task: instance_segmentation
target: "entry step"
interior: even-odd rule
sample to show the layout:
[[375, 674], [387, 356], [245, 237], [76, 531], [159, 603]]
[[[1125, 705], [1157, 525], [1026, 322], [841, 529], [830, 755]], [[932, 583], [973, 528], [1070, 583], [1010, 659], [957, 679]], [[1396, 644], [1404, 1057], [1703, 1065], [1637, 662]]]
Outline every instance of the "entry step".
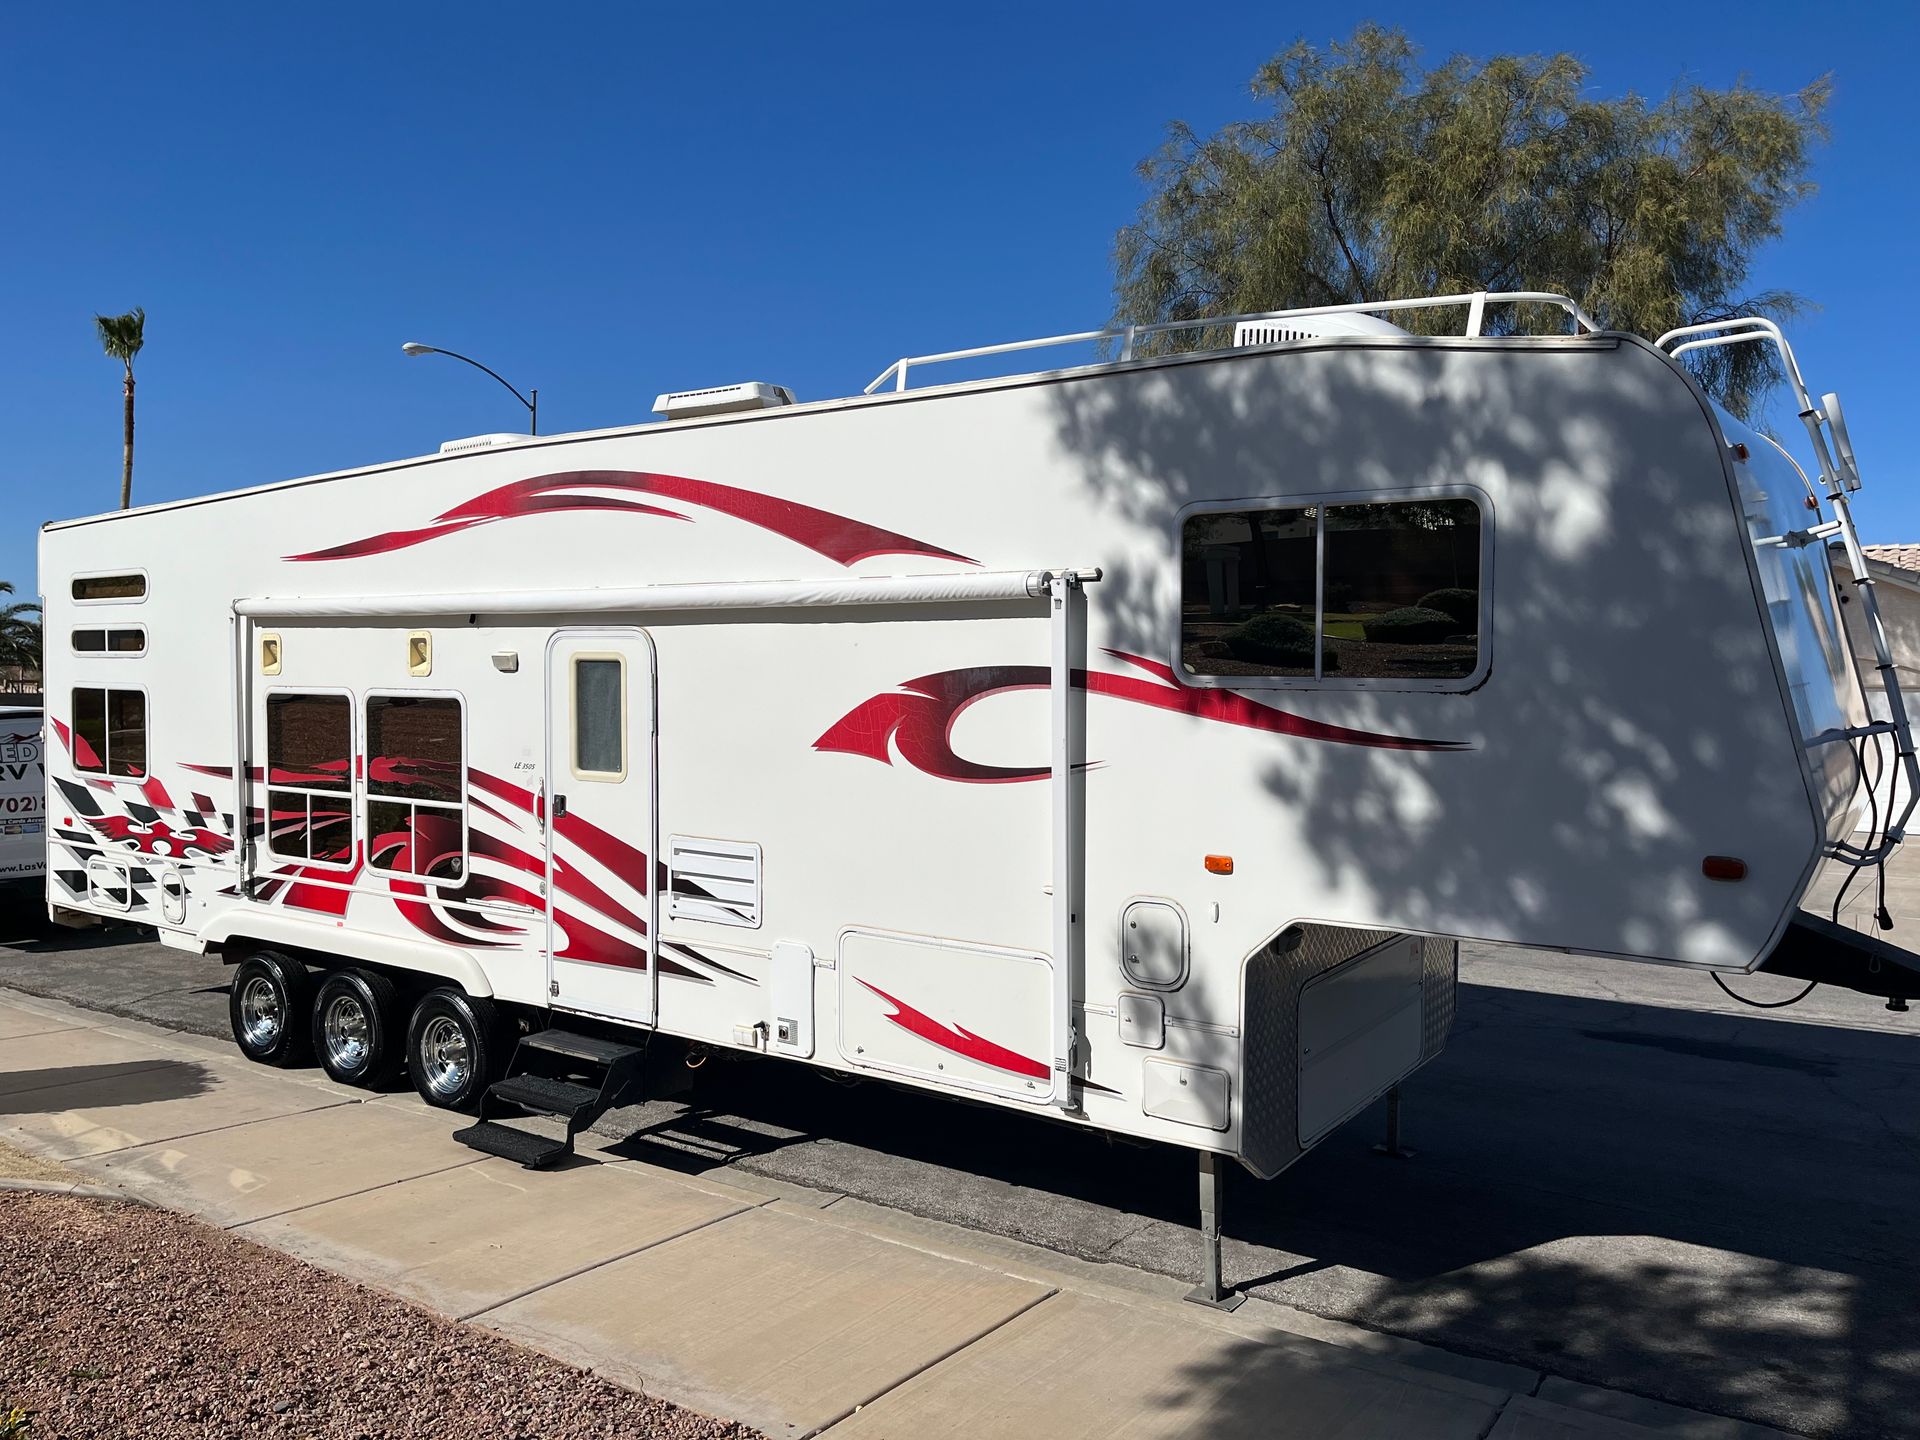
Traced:
[[522, 1048], [557, 1054], [571, 1058], [609, 1066], [628, 1057], [640, 1055], [640, 1048], [587, 1035], [549, 1028], [526, 1035], [519, 1042]]
[[513, 1161], [531, 1169], [545, 1168], [572, 1153], [571, 1137], [560, 1139], [515, 1129], [489, 1120], [483, 1120], [476, 1124], [455, 1132], [453, 1139], [477, 1151]]
[[533, 1074], [515, 1074], [490, 1086], [491, 1096], [530, 1111], [575, 1119], [599, 1104], [600, 1089], [561, 1079]]

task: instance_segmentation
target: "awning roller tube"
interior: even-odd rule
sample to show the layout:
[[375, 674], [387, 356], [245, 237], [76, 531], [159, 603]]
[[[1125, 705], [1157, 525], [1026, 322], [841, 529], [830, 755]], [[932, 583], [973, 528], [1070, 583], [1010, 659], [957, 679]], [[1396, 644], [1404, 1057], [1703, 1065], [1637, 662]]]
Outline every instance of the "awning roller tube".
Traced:
[[931, 604], [954, 602], [1003, 602], [1046, 599], [1055, 575], [1070, 575], [1082, 583], [1097, 581], [1102, 573], [1096, 568], [804, 580], [719, 582], [573, 590], [499, 591], [381, 596], [298, 597], [257, 596], [234, 601], [234, 614], [248, 619], [419, 618], [449, 616], [776, 609]]

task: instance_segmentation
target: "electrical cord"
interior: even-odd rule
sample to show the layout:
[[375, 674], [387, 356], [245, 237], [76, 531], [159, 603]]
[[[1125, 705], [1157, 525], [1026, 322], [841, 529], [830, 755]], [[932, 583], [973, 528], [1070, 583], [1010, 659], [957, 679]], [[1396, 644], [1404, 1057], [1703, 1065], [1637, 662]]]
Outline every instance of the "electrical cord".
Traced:
[[1753, 1008], [1770, 1009], [1787, 1007], [1798, 1003], [1820, 985], [1817, 980], [1808, 982], [1804, 989], [1789, 999], [1772, 1002], [1757, 1001], [1740, 995], [1729, 986], [1718, 972], [1710, 972], [1718, 987], [1735, 1001]]

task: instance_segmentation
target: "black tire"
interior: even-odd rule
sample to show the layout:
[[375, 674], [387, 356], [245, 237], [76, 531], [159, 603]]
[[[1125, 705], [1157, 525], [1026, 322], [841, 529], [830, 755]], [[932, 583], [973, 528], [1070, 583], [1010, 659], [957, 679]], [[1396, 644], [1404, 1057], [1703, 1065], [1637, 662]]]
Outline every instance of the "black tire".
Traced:
[[414, 1087], [429, 1106], [466, 1111], [474, 1109], [493, 1080], [505, 1055], [494, 1005], [448, 986], [427, 992], [415, 1006], [408, 1028], [407, 1068]]
[[404, 1057], [401, 1029], [402, 1013], [396, 988], [388, 978], [376, 972], [348, 969], [330, 974], [319, 987], [311, 1012], [311, 1048], [324, 1070], [335, 1082], [373, 1089], [383, 1088], [395, 1078]]
[[304, 1064], [311, 1058], [309, 1019], [312, 996], [312, 980], [304, 964], [277, 951], [262, 949], [251, 954], [237, 966], [229, 988], [230, 1027], [239, 1050], [250, 1060], [284, 1069]]

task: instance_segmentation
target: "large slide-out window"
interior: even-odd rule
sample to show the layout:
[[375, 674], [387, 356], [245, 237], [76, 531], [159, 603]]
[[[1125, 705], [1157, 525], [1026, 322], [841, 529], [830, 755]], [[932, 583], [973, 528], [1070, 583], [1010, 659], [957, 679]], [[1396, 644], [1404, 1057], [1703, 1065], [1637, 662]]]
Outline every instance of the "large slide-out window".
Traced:
[[351, 794], [352, 702], [346, 695], [272, 692], [266, 698], [267, 727], [268, 845], [273, 854], [323, 864], [348, 865], [353, 859], [353, 827]]
[[1481, 658], [1481, 517], [1479, 504], [1465, 497], [1214, 510], [1189, 514], [1182, 527], [1179, 661], [1185, 677], [1225, 685], [1281, 683], [1403, 682], [1416, 687], [1448, 686], [1476, 675]]
[[458, 882], [464, 877], [466, 862], [463, 723], [461, 702], [455, 698], [402, 694], [370, 695], [366, 702], [366, 825], [368, 866], [386, 872], [442, 882]]
[[77, 771], [135, 778], [145, 777], [147, 770], [147, 701], [143, 691], [86, 687], [72, 690], [73, 739], [72, 754]]

